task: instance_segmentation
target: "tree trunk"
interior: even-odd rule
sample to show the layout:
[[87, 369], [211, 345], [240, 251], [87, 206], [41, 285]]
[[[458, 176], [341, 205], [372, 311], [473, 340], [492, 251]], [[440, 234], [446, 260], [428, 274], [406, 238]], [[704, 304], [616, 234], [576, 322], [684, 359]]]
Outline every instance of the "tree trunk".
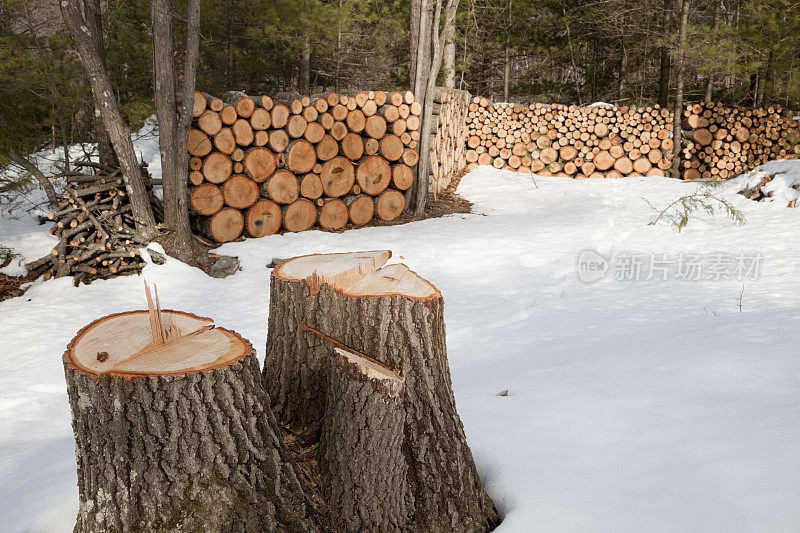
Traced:
[[409, 89], [413, 91], [416, 87], [417, 67], [417, 62], [420, 50], [419, 44], [420, 30], [420, 21], [421, 7], [423, 0], [410, 0], [410, 18], [409, 25], [410, 45], [409, 54], [410, 58], [409, 63], [409, 81], [410, 79]]
[[417, 42], [416, 61], [415, 65], [416, 69], [415, 80], [413, 91], [417, 101], [423, 101], [426, 87], [431, 59], [431, 39], [432, 23], [429, 19], [431, 2], [435, 2], [438, 6], [442, 0], [421, 0], [420, 4], [419, 27], [419, 36]]
[[[709, 105], [712, 102], [713, 92], [713, 77], [710, 73], [706, 79], [704, 95], [704, 102]], [[722, 8], [722, 0], [718, 0], [713, 6], [712, 21], [712, 32], [716, 33], [718, 21], [719, 12]]]
[[186, 56], [179, 104], [176, 100], [176, 72], [172, 26], [174, 7], [172, 0], [151, 0], [155, 87], [155, 102], [160, 132], [159, 141], [164, 189], [164, 221], [171, 233], [164, 238], [165, 249], [169, 254], [185, 262], [196, 263], [195, 241], [189, 224], [187, 174], [188, 162], [187, 144], [193, 113], [196, 72], [199, 44], [200, 0], [191, 0], [188, 3]]
[[[432, 116], [435, 86], [442, 60], [442, 46], [443, 36], [438, 31], [442, 0], [438, 0], [433, 25], [433, 56], [430, 72], [427, 77], [427, 86], [423, 108], [423, 117], [421, 123], [420, 155], [416, 188], [415, 216], [421, 217], [424, 213], [427, 202], [428, 190], [430, 179], [430, 148], [432, 137], [431, 133], [433, 121], [439, 119]], [[460, 0], [447, 0], [445, 11], [445, 27], [454, 20]]]
[[211, 320], [176, 311], [162, 312], [153, 310], [122, 313], [101, 318], [81, 330], [69, 345], [63, 360], [73, 421], [78, 467], [79, 509], [75, 531], [231, 531], [314, 530], [308, 519], [307, 499], [269, 407], [269, 399], [260, 380], [257, 358], [249, 343], [234, 332], [212, 326]]
[[51, 210], [55, 210], [58, 204], [58, 200], [55, 189], [52, 183], [42, 172], [38, 167], [13, 148], [8, 148], [7, 152], [11, 161], [22, 167], [26, 171], [34, 177], [45, 192]]
[[310, 84], [311, 74], [310, 70], [311, 48], [311, 43], [310, 36], [306, 35], [303, 39], [301, 60], [300, 65], [300, 84], [299, 91], [301, 95], [310, 95]]
[[[357, 533], [364, 531], [399, 532], [407, 530], [413, 508], [413, 497], [406, 482], [408, 467], [402, 452], [404, 437], [403, 378], [387, 367], [363, 355], [339, 346], [331, 345], [327, 348], [330, 354], [326, 374], [326, 399], [318, 452], [321, 491], [331, 509], [337, 510], [331, 517], [333, 526], [339, 531]], [[320, 342], [327, 343], [321, 336]]]
[[[662, 46], [660, 56], [659, 86], [658, 103], [662, 108], [666, 108], [668, 104], [669, 87], [671, 66], [670, 51], [668, 46]], [[664, 0], [663, 11], [663, 31], [665, 40], [672, 32], [672, 3], [676, 0]]]
[[445, 76], [444, 81], [444, 86], [448, 88], [454, 88], [455, 84], [456, 70], [455, 72], [456, 38], [456, 28], [455, 19], [450, 24], [446, 24], [444, 33], [445, 35], [444, 63], [443, 67]]
[[316, 428], [329, 423], [324, 417], [327, 396], [326, 361], [330, 346], [320, 347], [319, 334], [347, 349], [370, 355], [383, 365], [393, 369], [405, 379], [405, 419], [403, 453], [408, 465], [408, 483], [415, 502], [410, 530], [425, 531], [489, 531], [499, 522], [494, 506], [481, 484], [456, 410], [446, 353], [442, 297], [435, 287], [402, 265], [382, 266], [391, 254], [387, 251], [305, 256], [284, 262], [273, 271], [271, 278], [269, 324], [264, 375], [277, 417], [295, 433], [311, 435], [308, 445], [314, 446]]
[[151, 239], [157, 235], [155, 219], [152, 211], [143, 178], [131, 140], [130, 133], [120, 112], [104, 61], [105, 52], [101, 33], [93, 28], [92, 18], [99, 18], [100, 9], [99, 0], [63, 0], [59, 4], [67, 28], [88, 76], [96, 106], [100, 111], [102, 120], [119, 160], [132, 208], [133, 215], [137, 223], [137, 230], [145, 237]]
[[690, 5], [690, 0], [682, 0], [681, 4], [678, 47], [679, 53], [679, 58], [676, 83], [676, 89], [675, 104], [673, 112], [673, 144], [672, 167], [672, 177], [678, 179], [681, 177], [680, 168], [681, 164], [682, 138], [682, 131], [681, 122], [683, 111], [683, 97], [685, 62], [685, 52], [688, 17]]

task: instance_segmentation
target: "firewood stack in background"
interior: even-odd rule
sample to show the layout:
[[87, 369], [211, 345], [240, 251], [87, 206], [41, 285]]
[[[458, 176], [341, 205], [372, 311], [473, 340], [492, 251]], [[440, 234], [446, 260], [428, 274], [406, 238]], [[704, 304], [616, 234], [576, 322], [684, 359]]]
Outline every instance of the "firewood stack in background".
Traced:
[[773, 106], [758, 108], [726, 107], [718, 103], [688, 105], [684, 111], [683, 122], [685, 142], [682, 155], [683, 179], [724, 179], [736, 176], [772, 159], [796, 158], [800, 152], [800, 134], [797, 121], [790, 116], [783, 116], [781, 106]]
[[[94, 280], [139, 273], [145, 264], [139, 253], [140, 248], [146, 247], [149, 241], [137, 234], [121, 171], [95, 162], [77, 161], [72, 164], [78, 170], [62, 173], [66, 180], [65, 193], [58, 195], [60, 201], [56, 209], [46, 217], [54, 223], [50, 233], [59, 237], [59, 241], [50, 254], [25, 265], [28, 273], [37, 277], [43, 274], [46, 279], [53, 277], [72, 276], [76, 286], [82, 282], [87, 284]], [[156, 180], [152, 180], [144, 167], [143, 173], [151, 202], [158, 218], [163, 218], [163, 207], [160, 200], [152, 194], [152, 184], [158, 184]]]
[[470, 96], [466, 91], [444, 88], [436, 88], [432, 113], [437, 119], [432, 124], [435, 128], [432, 132], [433, 137], [431, 156], [431, 182], [434, 199], [447, 188], [458, 171], [466, 166], [465, 153], [467, 134], [467, 125], [466, 121]]
[[349, 224], [362, 227], [375, 217], [387, 221], [397, 218], [406, 206], [405, 193], [412, 185], [417, 164], [421, 107], [410, 91], [390, 93], [369, 91], [348, 96], [332, 93], [311, 97], [286, 95], [251, 97], [239, 92], [229, 92], [218, 98], [202, 93], [195, 93], [194, 120], [188, 143], [189, 156], [190, 205], [199, 216], [198, 225], [201, 232], [219, 242], [233, 241], [243, 234], [253, 237], [271, 235], [281, 230], [302, 231], [317, 225], [324, 229], [340, 229]]
[[668, 110], [655, 107], [618, 107], [606, 106], [582, 107], [553, 104], [532, 104], [528, 106], [517, 104], [493, 104], [485, 98], [474, 97], [469, 105], [467, 120], [468, 133], [466, 159], [470, 167], [477, 165], [491, 165], [497, 168], [547, 175], [567, 176], [576, 178], [637, 176], [663, 174], [670, 168], [672, 116]]

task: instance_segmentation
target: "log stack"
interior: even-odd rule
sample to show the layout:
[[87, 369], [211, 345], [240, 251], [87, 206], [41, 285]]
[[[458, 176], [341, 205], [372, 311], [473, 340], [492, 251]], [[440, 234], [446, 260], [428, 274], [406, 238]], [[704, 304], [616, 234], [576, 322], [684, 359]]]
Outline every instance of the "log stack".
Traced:
[[[53, 277], [72, 276], [76, 285], [121, 275], [136, 274], [144, 267], [144, 261], [139, 255], [139, 249], [146, 246], [149, 241], [138, 234], [120, 169], [89, 161], [75, 161], [74, 166], [77, 170], [64, 173], [66, 180], [65, 193], [58, 195], [59, 201], [57, 206], [47, 217], [53, 224], [50, 233], [59, 237], [59, 241], [50, 254], [26, 265], [28, 273], [35, 276], [43, 275], [47, 279]], [[161, 202], [150, 190], [156, 181], [151, 179], [143, 167], [151, 203], [159, 216], [163, 214]]]
[[528, 106], [517, 104], [493, 104], [487, 98], [474, 97], [470, 103], [467, 118], [466, 160], [470, 168], [479, 165], [491, 165], [496, 168], [575, 178], [639, 176], [665, 174], [669, 168], [673, 143], [671, 137], [672, 115], [668, 110], [657, 107], [615, 107], [608, 105], [588, 107], [569, 106], [557, 104], [532, 104]]
[[188, 141], [190, 194], [190, 203], [198, 218], [198, 229], [218, 242], [233, 241], [243, 234], [253, 237], [266, 236], [281, 231], [303, 231], [315, 226], [328, 230], [339, 230], [349, 224], [363, 226], [375, 217], [387, 221], [397, 218], [405, 207], [404, 191], [411, 187], [417, 162], [421, 107], [410, 91], [390, 93], [370, 91], [350, 95], [331, 93], [311, 97], [288, 94], [252, 97], [240, 92], [229, 92], [218, 98], [199, 92], [195, 93], [193, 126]]
[[770, 106], [758, 108], [727, 107], [720, 103], [701, 103], [685, 107], [683, 115], [684, 143], [682, 158], [683, 179], [725, 179], [736, 176], [772, 159], [795, 158], [800, 154], [800, 132], [797, 121], [790, 115], [784, 116], [781, 106]]
[[437, 88], [433, 112], [438, 118], [432, 144], [431, 155], [431, 182], [434, 199], [449, 186], [456, 173], [466, 166], [465, 149], [467, 134], [467, 115], [470, 96], [468, 92], [446, 88]]

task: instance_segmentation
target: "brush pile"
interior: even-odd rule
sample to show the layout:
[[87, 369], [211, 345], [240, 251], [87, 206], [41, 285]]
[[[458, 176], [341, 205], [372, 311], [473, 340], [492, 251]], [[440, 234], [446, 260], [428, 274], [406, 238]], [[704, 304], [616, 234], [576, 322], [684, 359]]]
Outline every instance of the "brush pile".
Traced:
[[[78, 170], [62, 173], [66, 180], [65, 192], [59, 195], [59, 204], [46, 218], [54, 223], [50, 233], [59, 237], [59, 242], [48, 255], [26, 265], [29, 274], [35, 277], [42, 275], [47, 279], [54, 277], [72, 276], [76, 286], [82, 282], [87, 284], [95, 280], [137, 273], [144, 267], [144, 261], [139, 255], [139, 249], [147, 245], [147, 241], [138, 234], [125, 189], [120, 169], [108, 167], [99, 163], [78, 160], [74, 165]], [[151, 193], [153, 182], [143, 168], [151, 201], [158, 217], [163, 211], [160, 200]]]

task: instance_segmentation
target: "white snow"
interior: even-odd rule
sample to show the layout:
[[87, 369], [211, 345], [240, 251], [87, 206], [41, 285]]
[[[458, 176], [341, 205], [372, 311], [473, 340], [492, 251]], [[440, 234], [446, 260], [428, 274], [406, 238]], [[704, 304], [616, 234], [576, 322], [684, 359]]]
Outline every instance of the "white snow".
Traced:
[[774, 160], [761, 165], [751, 171], [736, 177], [724, 183], [725, 189], [737, 192], [757, 186], [765, 176], [769, 175], [773, 179], [762, 187], [762, 191], [770, 196], [761, 201], [772, 203], [779, 208], [786, 208], [788, 204], [800, 198], [800, 192], [792, 187], [800, 183], [800, 163], [796, 160]]
[[[800, 530], [800, 360], [798, 346], [800, 287], [800, 211], [750, 201], [728, 189], [718, 190], [746, 214], [747, 224], [736, 226], [722, 215], [697, 215], [680, 234], [668, 224], [648, 225], [657, 215], [645, 200], [662, 207], [699, 186], [659, 177], [608, 180], [576, 180], [536, 177], [479, 166], [462, 180], [458, 192], [474, 202], [474, 212], [396, 226], [363, 228], [339, 234], [311, 231], [226, 244], [218, 252], [239, 256], [244, 270], [225, 280], [213, 279], [172, 259], [162, 266], [148, 265], [143, 277], [158, 285], [162, 305], [202, 315], [249, 338], [263, 359], [267, 322], [269, 261], [310, 253], [392, 249], [392, 262], [402, 262], [437, 286], [444, 296], [449, 358], [458, 407], [480, 474], [505, 521], [497, 532], [647, 531], [792, 532]], [[66, 532], [73, 527], [77, 506], [74, 448], [61, 357], [70, 338], [87, 322], [106, 314], [145, 306], [142, 277], [125, 277], [75, 288], [69, 278], [35, 283], [24, 296], [0, 303], [0, 513], [3, 531]], [[723, 257], [759, 258], [758, 279], [719, 276]], [[653, 280], [619, 281], [629, 259], [639, 257], [657, 274]], [[577, 277], [578, 257], [585, 251], [600, 267], [600, 279], [586, 284]], [[9, 228], [3, 219], [0, 240], [11, 232], [18, 243], [33, 243], [47, 226]], [[709, 280], [678, 279], [677, 267], [688, 265], [696, 257]], [[662, 277], [655, 258], [669, 264]]]

